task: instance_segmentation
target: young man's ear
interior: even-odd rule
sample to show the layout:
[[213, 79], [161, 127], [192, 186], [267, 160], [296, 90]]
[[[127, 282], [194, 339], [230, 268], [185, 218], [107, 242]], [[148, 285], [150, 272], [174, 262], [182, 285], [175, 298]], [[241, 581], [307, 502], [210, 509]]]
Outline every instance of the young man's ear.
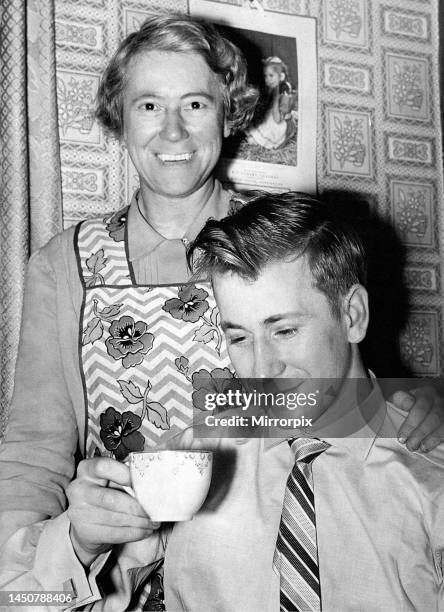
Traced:
[[360, 343], [365, 337], [369, 321], [368, 296], [366, 289], [361, 284], [355, 284], [348, 292], [344, 299], [343, 305], [344, 307], [344, 323], [346, 327], [347, 336], [349, 343]]

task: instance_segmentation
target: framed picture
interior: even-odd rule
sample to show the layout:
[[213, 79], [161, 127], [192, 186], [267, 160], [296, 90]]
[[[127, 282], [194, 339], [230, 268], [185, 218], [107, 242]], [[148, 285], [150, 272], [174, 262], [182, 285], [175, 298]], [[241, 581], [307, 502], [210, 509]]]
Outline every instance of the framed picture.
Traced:
[[225, 139], [218, 171], [219, 178], [239, 189], [265, 189], [273, 191], [298, 190], [316, 192], [316, 145], [317, 97], [316, 22], [314, 18], [287, 15], [199, 0], [190, 0], [190, 12], [192, 16], [203, 18], [213, 23], [244, 52], [248, 63], [249, 79], [260, 91], [259, 102], [251, 124], [247, 130]]

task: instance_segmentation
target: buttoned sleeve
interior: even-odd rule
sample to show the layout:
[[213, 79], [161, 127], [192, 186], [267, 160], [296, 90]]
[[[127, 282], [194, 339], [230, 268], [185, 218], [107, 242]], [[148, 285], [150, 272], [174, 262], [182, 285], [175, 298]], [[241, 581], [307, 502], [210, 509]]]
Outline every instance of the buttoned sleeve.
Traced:
[[[73, 551], [69, 535], [69, 529], [70, 523], [65, 512], [54, 519], [41, 521], [19, 529], [12, 535], [4, 545], [2, 554], [0, 558], [0, 586], [1, 590], [42, 592], [53, 591], [63, 591], [75, 594], [75, 604], [66, 604], [59, 609], [74, 609], [101, 599], [101, 595], [96, 582], [97, 575], [106, 561], [107, 555], [101, 555], [94, 563], [87, 574]], [[52, 605], [49, 610], [55, 610]]]
[[[65, 512], [54, 519], [37, 522], [17, 530], [5, 544], [0, 560], [0, 590], [44, 592], [55, 591], [73, 594], [73, 602], [59, 606], [39, 607], [40, 612], [60, 610], [78, 610], [87, 605], [93, 610], [120, 611], [126, 609], [132, 597], [134, 584], [144, 580], [164, 557], [164, 552], [169, 531], [155, 532], [146, 539], [121, 546], [118, 555], [104, 554], [100, 555], [86, 572], [74, 553], [69, 536], [70, 522]], [[102, 595], [100, 584], [101, 579], [107, 583], [106, 595]], [[106, 571], [100, 576], [106, 564]]]

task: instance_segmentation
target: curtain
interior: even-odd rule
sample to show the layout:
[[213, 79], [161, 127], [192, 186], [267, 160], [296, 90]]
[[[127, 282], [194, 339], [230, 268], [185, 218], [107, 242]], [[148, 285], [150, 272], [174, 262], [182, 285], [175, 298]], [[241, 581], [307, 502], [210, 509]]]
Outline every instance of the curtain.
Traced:
[[2, 0], [0, 11], [0, 117], [1, 143], [0, 258], [0, 296], [2, 312], [0, 323], [1, 362], [0, 371], [0, 439], [6, 424], [9, 404], [13, 389], [13, 379], [19, 336], [22, 301], [26, 264], [31, 253], [45, 243], [62, 228], [61, 182], [56, 93], [54, 0]]

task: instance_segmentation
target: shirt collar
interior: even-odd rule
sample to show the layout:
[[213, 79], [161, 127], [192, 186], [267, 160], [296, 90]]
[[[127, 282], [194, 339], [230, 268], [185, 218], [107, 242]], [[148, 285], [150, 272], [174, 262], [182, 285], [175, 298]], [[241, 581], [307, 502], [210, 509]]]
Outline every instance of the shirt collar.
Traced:
[[[370, 372], [371, 389], [364, 401], [345, 412], [332, 424], [316, 432], [316, 436], [333, 447], [344, 450], [363, 460], [367, 457], [386, 420], [386, 403], [381, 390], [372, 372]], [[264, 438], [264, 449], [266, 450], [283, 443], [286, 439]], [[350, 432], [347, 436], [344, 432]], [[322, 435], [324, 430], [326, 435]]]
[[159, 245], [165, 242], [171, 242], [182, 241], [185, 245], [194, 240], [204, 225], [206, 221], [210, 218], [220, 219], [227, 215], [230, 195], [228, 191], [224, 190], [220, 182], [215, 180], [214, 188], [212, 193], [208, 200], [186, 231], [181, 239], [168, 239], [161, 235], [149, 224], [140, 211], [137, 201], [139, 190], [134, 193], [130, 204], [128, 216], [128, 241], [129, 259], [132, 261], [145, 257], [155, 250]]
[[[326, 437], [320, 436], [323, 440], [332, 446], [349, 452], [364, 460], [368, 455], [385, 422], [387, 411], [386, 403], [381, 390], [373, 375], [370, 379], [372, 387], [367, 397], [359, 406], [355, 406], [350, 412], [344, 414], [335, 424], [334, 430], [330, 429], [329, 433]], [[341, 432], [346, 432], [348, 431], [352, 432], [348, 435], [341, 435]]]
[[137, 202], [139, 190], [136, 190], [132, 197], [128, 213], [128, 242], [129, 260], [133, 261], [147, 255], [153, 251], [165, 240], [145, 219], [140, 212]]

